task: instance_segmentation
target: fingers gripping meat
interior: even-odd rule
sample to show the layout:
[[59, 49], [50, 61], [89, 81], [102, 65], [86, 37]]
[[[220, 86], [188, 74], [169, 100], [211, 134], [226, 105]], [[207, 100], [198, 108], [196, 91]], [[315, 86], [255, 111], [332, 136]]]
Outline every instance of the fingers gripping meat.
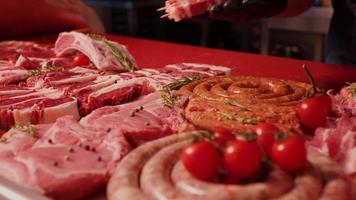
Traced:
[[217, 4], [221, 4], [227, 0], [167, 0], [165, 3], [165, 7], [164, 7], [159, 10], [163, 10], [167, 13], [166, 15], [169, 19], [173, 19], [175, 21], [179, 21], [183, 19], [202, 14], [208, 11], [212, 6]]

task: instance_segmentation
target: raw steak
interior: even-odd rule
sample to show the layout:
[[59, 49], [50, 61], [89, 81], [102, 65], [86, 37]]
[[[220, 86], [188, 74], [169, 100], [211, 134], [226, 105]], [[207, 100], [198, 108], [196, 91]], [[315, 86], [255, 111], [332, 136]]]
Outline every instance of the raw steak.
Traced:
[[[155, 92], [143, 97], [140, 99], [131, 103], [115, 106], [110, 106], [101, 108], [94, 111], [90, 114], [79, 121], [84, 126], [99, 129], [110, 130], [114, 128], [122, 131], [130, 143], [136, 146], [148, 141], [172, 134], [186, 128], [187, 124], [183, 116], [183, 109], [179, 107], [168, 107], [163, 104], [162, 96], [162, 92]], [[184, 98], [179, 101], [182, 105], [184, 102]]]
[[19, 41], [3, 41], [5, 42], [0, 42], [0, 60], [7, 60], [16, 59], [19, 55], [23, 55], [27, 57], [46, 58], [54, 57], [55, 55], [53, 50], [52, 49], [53, 45], [49, 44], [40, 44], [35, 42]]
[[123, 136], [117, 129], [113, 129], [105, 131], [96, 130], [82, 126], [72, 116], [67, 116], [58, 119], [54, 124], [21, 127], [16, 129], [12, 129], [4, 135], [5, 140], [3, 139], [4, 144], [0, 145], [0, 175], [5, 177], [19, 184], [45, 194], [50, 197], [66, 200], [73, 199], [81, 199], [96, 192], [105, 186], [111, 173], [119, 161], [131, 148]]
[[98, 69], [107, 71], [111, 70], [118, 71], [132, 71], [138, 68], [138, 67], [134, 59], [128, 51], [125, 46], [121, 45], [118, 43], [106, 40], [106, 39], [100, 36], [90, 36], [82, 33], [76, 32], [62, 32], [59, 36], [55, 44], [55, 52], [57, 56], [60, 56], [75, 51], [79, 51], [86, 55]]
[[163, 16], [167, 16], [169, 19], [173, 19], [176, 22], [186, 18], [191, 18], [189, 17], [200, 15], [208, 11], [213, 5], [220, 4], [221, 4], [227, 1], [225, 0], [166, 0], [164, 9], [162, 8], [166, 13], [167, 14]]
[[326, 126], [316, 129], [314, 139], [308, 144], [317, 149], [321, 152], [332, 157], [339, 163], [343, 166], [344, 171], [348, 174], [356, 174], [356, 102], [356, 97], [352, 89], [355, 85], [355, 83], [349, 86], [342, 89], [338, 95], [334, 96], [330, 94], [333, 99], [333, 110], [335, 117], [330, 117]]
[[29, 123], [29, 122], [34, 124], [54, 122], [58, 117], [66, 115], [71, 115], [78, 119], [79, 119], [79, 115], [77, 105], [77, 100], [71, 97], [66, 96], [63, 92], [55, 89], [47, 88], [36, 90], [31, 89], [14, 85], [9, 85], [0, 87], [0, 129], [8, 129], [15, 124], [23, 125]]
[[8, 61], [7, 60], [3, 61], [0, 60], [0, 85], [5, 85], [13, 83], [18, 83], [18, 82], [26, 80], [27, 77], [29, 73], [29, 71], [22, 67], [17, 67], [13, 64], [12, 64]]

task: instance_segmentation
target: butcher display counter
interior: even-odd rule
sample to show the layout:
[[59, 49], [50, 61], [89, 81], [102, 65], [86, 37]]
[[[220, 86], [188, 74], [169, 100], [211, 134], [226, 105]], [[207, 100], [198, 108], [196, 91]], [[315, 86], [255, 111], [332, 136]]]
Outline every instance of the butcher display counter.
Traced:
[[233, 74], [240, 75], [249, 75], [263, 77], [273, 77], [307, 82], [308, 80], [301, 66], [305, 63], [309, 68], [317, 82], [321, 87], [330, 88], [337, 88], [345, 85], [346, 82], [352, 82], [356, 81], [356, 67], [349, 66], [333, 65], [316, 62], [267, 56], [217, 49], [205, 48], [194, 46], [185, 45], [156, 41], [120, 36], [115, 36], [111, 35], [109, 38], [127, 45], [130, 51], [137, 60], [139, 65], [145, 67], [150, 67], [155, 68], [164, 66], [168, 64], [185, 62], [196, 63], [203, 63], [231, 67], [233, 70]]
[[[273, 57], [170, 43], [115, 35], [100, 36], [73, 32], [65, 32], [58, 35], [26, 38], [27, 42], [4, 42], [0, 60], [3, 71], [12, 76], [2, 76], [0, 95], [0, 129], [6, 132], [1, 141], [0, 151], [4, 157], [0, 161], [1, 175], [28, 188], [59, 199], [82, 198], [98, 191], [104, 191], [92, 199], [105, 199], [106, 184], [111, 177], [108, 189], [109, 199], [116, 199], [117, 195], [122, 199], [132, 191], [139, 191], [137, 199], [146, 195], [158, 195], [154, 192], [165, 187], [158, 186], [153, 188], [149, 180], [156, 180], [150, 172], [161, 175], [167, 171], [161, 166], [157, 168], [157, 163], [169, 163], [174, 166], [173, 175], [179, 182], [182, 174], [188, 180], [195, 181], [180, 162], [172, 163], [166, 151], [176, 155], [192, 138], [203, 137], [207, 130], [217, 133], [215, 124], [233, 129], [237, 142], [239, 133], [249, 131], [260, 122], [273, 122], [282, 131], [303, 134], [302, 119], [298, 118], [295, 107], [308, 98], [320, 98], [316, 87], [308, 84], [310, 80], [319, 87], [337, 91], [329, 94], [348, 109], [344, 102], [348, 101], [342, 92], [338, 95], [339, 89], [348, 86], [353, 96], [356, 79], [356, 67], [324, 64], [316, 62]], [[278, 190], [273, 190], [273, 195], [280, 196], [292, 189], [294, 180], [312, 178], [319, 191], [323, 189], [322, 178], [313, 174], [309, 176], [310, 170], [305, 163], [300, 170], [304, 172], [295, 177], [273, 166], [270, 172], [271, 177], [260, 183], [270, 187], [269, 181], [277, 174]], [[36, 194], [9, 181], [0, 179], [0, 197], [20, 200], [41, 198]], [[346, 183], [340, 166], [324, 155], [308, 149], [308, 155], [315, 159], [308, 159], [318, 173], [327, 173], [319, 161], [325, 161], [340, 172], [331, 174], [336, 180]], [[330, 186], [325, 184], [325, 191], [332, 192], [335, 187], [331, 181]], [[140, 170], [149, 158], [148, 169], [140, 175]], [[346, 165], [348, 175], [353, 174], [355, 169]], [[142, 175], [140, 182], [130, 179], [132, 172], [137, 179]], [[328, 112], [343, 112], [333, 106]], [[261, 158], [257, 159], [258, 166], [262, 161], [261, 151], [257, 150]], [[348, 191], [349, 187], [340, 187], [338, 191]], [[322, 107], [325, 122], [327, 109]], [[345, 121], [354, 119], [345, 115]], [[263, 195], [265, 191], [261, 189], [259, 194]], [[153, 152], [163, 148], [163, 152]], [[351, 146], [347, 152], [352, 152]], [[288, 182], [287, 189], [284, 181]], [[214, 191], [219, 187], [213, 186]], [[283, 179], [279, 179], [282, 172]], [[12, 173], [3, 173], [7, 170]]]

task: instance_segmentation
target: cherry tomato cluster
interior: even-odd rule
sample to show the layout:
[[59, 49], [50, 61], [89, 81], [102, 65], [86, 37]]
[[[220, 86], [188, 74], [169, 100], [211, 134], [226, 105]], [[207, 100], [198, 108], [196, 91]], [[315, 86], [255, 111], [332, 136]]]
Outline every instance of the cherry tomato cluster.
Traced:
[[181, 159], [186, 169], [195, 177], [202, 180], [211, 180], [215, 177], [222, 171], [227, 172], [227, 177], [225, 183], [237, 183], [238, 180], [251, 178], [261, 170], [264, 158], [272, 161], [285, 171], [293, 173], [302, 170], [306, 163], [306, 157], [307, 153], [305, 147], [304, 138], [298, 135], [289, 135], [281, 133], [275, 125], [268, 123], [259, 123], [256, 127], [254, 134], [248, 134], [242, 138], [234, 135], [229, 130], [222, 128], [215, 128], [213, 137], [205, 138], [186, 147], [181, 154]]
[[332, 110], [332, 101], [329, 95], [323, 95], [321, 96], [316, 96], [305, 100], [300, 104], [298, 105], [297, 109], [297, 113], [300, 120], [303, 125], [309, 128], [316, 129], [314, 128], [320, 127], [325, 125], [327, 117], [331, 112]]

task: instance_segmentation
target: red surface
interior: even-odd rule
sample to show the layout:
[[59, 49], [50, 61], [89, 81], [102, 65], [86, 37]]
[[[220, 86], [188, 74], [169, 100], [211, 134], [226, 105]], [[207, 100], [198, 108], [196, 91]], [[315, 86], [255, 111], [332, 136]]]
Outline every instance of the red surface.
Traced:
[[141, 67], [160, 67], [168, 64], [184, 62], [191, 62], [202, 63], [226, 66], [233, 68], [233, 74], [249, 75], [289, 79], [308, 82], [307, 78], [302, 68], [303, 63], [307, 65], [315, 78], [319, 87], [334, 88], [342, 87], [347, 82], [356, 82], [356, 67], [324, 64], [322, 63], [299, 60], [257, 55], [232, 51], [221, 50], [169, 43], [149, 40], [118, 36], [108, 36], [108, 38], [119, 42], [126, 45]]
[[[250, 75], [264, 77], [274, 77], [308, 82], [307, 78], [302, 68], [303, 63], [307, 65], [315, 78], [319, 87], [328, 88], [339, 88], [343, 86], [348, 82], [356, 82], [356, 67], [343, 66], [339, 65], [332, 65], [315, 62], [266, 56], [216, 49], [205, 48], [193, 46], [169, 43], [135, 38], [112, 35], [107, 35], [109, 39], [114, 40], [127, 46], [129, 50], [136, 59], [140, 67], [149, 67], [156, 68], [169, 64], [185, 62], [192, 62], [226, 66], [233, 68], [233, 74]], [[47, 38], [42, 37], [36, 40], [43, 40]], [[52, 39], [53, 37], [48, 37]]]

